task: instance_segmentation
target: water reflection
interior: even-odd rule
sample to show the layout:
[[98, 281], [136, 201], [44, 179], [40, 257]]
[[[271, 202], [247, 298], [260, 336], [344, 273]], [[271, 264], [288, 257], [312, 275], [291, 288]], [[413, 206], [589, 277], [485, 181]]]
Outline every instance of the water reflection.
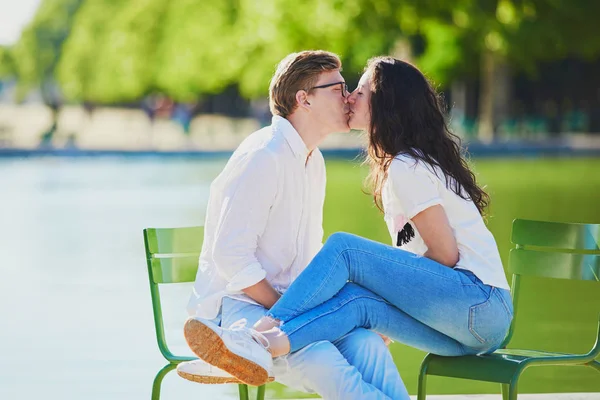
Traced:
[[[0, 287], [2, 299], [0, 303], [0, 398], [11, 399], [59, 398], [70, 399], [149, 399], [153, 377], [165, 363], [156, 346], [141, 231], [145, 227], [185, 226], [202, 224], [210, 182], [223, 166], [226, 160], [154, 159], [71, 159], [42, 158], [22, 160], [0, 160], [0, 248], [2, 256]], [[237, 386], [203, 386], [183, 381], [173, 373], [165, 377], [162, 399], [172, 399], [190, 396], [197, 398], [236, 398]], [[184, 305], [190, 288], [174, 287], [164, 308], [176, 311], [166, 317], [168, 339], [175, 343], [174, 350], [189, 353], [178, 330], [185, 316]]]

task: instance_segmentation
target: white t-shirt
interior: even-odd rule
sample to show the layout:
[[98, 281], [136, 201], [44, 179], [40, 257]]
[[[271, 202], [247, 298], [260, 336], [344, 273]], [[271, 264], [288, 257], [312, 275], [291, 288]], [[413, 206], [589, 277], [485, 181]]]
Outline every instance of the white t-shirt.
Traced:
[[387, 179], [382, 188], [382, 201], [385, 214], [385, 220], [392, 238], [393, 246], [397, 246], [398, 234], [406, 223], [410, 223], [416, 235], [408, 242], [397, 247], [421, 255], [425, 254], [427, 247], [412, 221], [413, 216], [434, 205], [442, 205], [446, 213], [458, 245], [459, 260], [455, 268], [470, 270], [485, 284], [505, 289], [509, 289], [497, 246], [493, 236], [486, 226], [476, 206], [472, 201], [463, 199], [446, 186], [445, 177], [441, 170], [407, 155], [397, 155], [390, 165]]

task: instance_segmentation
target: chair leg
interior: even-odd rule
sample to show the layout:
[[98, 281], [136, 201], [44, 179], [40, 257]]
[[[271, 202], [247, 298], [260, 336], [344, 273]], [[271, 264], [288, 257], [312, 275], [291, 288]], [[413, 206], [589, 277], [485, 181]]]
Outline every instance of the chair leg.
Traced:
[[171, 371], [176, 368], [176, 364], [168, 364], [162, 368], [157, 374], [154, 379], [152, 388], [152, 392], [151, 399], [154, 400], [159, 400], [162, 382], [165, 376]]
[[426, 400], [426, 390], [427, 376], [427, 372], [429, 361], [429, 355], [425, 357], [422, 363], [418, 380], [418, 387], [417, 400]]
[[508, 400], [510, 385], [508, 384], [501, 384], [501, 388], [502, 398], [504, 400]]
[[587, 365], [595, 369], [599, 372], [600, 372], [600, 362], [595, 360], [594, 360], [587, 364]]
[[503, 400], [517, 400], [518, 393], [517, 390], [517, 381], [518, 377], [515, 377], [511, 383], [507, 384], [503, 384], [501, 385], [502, 389], [502, 396]]
[[240, 400], [249, 400], [248, 386], [245, 384], [238, 384], [239, 394], [239, 396]]
[[262, 385], [257, 388], [256, 400], [264, 400], [265, 395], [266, 385]]

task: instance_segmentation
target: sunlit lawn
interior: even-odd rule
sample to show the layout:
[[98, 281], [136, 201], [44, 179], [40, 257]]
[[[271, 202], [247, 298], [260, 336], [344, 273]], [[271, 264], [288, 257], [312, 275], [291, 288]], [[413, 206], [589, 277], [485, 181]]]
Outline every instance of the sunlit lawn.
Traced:
[[[493, 200], [488, 224], [497, 240], [503, 260], [506, 266], [510, 244], [511, 221], [516, 218], [600, 223], [600, 159], [474, 159], [473, 164], [481, 183], [485, 184]], [[594, 343], [600, 308], [600, 285], [592, 282], [573, 282], [561, 280], [529, 280], [523, 282], [523, 294], [519, 310], [519, 321], [511, 347], [526, 347], [544, 350], [586, 353]], [[325, 235], [341, 230], [350, 232], [388, 243], [390, 239], [383, 220], [367, 195], [361, 193], [361, 183], [366, 174], [366, 169], [353, 162], [330, 159], [328, 163], [328, 184], [325, 208]], [[520, 392], [600, 392], [600, 374], [588, 368], [541, 367], [529, 369], [525, 372], [520, 385]], [[411, 393], [415, 394], [418, 368], [425, 353], [394, 343], [392, 350], [397, 365]], [[499, 393], [499, 385], [437, 377], [430, 377], [429, 390], [439, 393]]]

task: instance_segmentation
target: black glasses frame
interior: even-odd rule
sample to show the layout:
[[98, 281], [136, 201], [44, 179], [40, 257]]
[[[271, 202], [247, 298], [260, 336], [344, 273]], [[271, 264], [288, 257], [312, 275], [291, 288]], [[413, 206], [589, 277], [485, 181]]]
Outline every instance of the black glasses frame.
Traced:
[[348, 95], [349, 91], [346, 82], [340, 81], [341, 82], [336, 82], [328, 84], [321, 85], [310, 88], [308, 90], [316, 89], [325, 88], [331, 87], [337, 85], [341, 85], [342, 93], [342, 94], [345, 98]]

